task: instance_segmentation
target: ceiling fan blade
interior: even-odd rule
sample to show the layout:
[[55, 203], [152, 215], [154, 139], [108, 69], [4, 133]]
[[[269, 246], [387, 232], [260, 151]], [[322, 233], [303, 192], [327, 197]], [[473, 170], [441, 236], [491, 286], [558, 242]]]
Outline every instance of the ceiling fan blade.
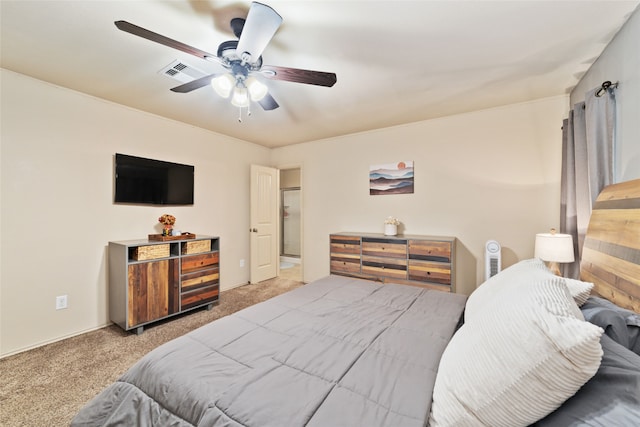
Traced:
[[205, 86], [209, 85], [211, 81], [217, 74], [211, 74], [194, 80], [170, 89], [171, 91], [179, 93], [187, 93]]
[[245, 19], [241, 18], [233, 18], [230, 22], [230, 26], [234, 34], [237, 38], [240, 38], [245, 23]]
[[269, 111], [269, 110], [273, 110], [279, 107], [279, 105], [276, 101], [271, 95], [267, 93], [263, 98], [259, 101], [258, 102], [264, 110]]
[[201, 58], [207, 60], [212, 60], [218, 62], [220, 62], [216, 55], [196, 48], [156, 33], [125, 21], [122, 20], [114, 22], [117, 28], [123, 31], [146, 39], [187, 53]]
[[243, 55], [246, 53], [250, 55], [248, 62], [255, 63], [259, 58], [281, 24], [283, 20], [281, 16], [270, 7], [257, 2], [253, 2], [249, 11], [239, 39], [236, 51], [239, 57], [244, 60]]
[[262, 67], [260, 71], [264, 77], [275, 80], [279, 80], [330, 87], [331, 87], [337, 82], [337, 77], [335, 73], [308, 70], [276, 66], [266, 65]]

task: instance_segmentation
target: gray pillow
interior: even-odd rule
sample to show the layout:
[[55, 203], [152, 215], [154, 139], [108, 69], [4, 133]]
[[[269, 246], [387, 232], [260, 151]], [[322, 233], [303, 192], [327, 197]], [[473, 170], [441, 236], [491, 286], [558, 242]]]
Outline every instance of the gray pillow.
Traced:
[[581, 309], [586, 320], [604, 329], [606, 335], [624, 347], [640, 355], [640, 315], [628, 310], [622, 308], [607, 300], [593, 296], [588, 299]]
[[533, 425], [537, 427], [601, 426], [637, 426], [640, 419], [640, 357], [617, 343], [604, 334], [600, 340], [603, 351], [603, 357], [599, 368], [594, 377], [589, 380], [574, 396], [569, 399], [558, 409]]

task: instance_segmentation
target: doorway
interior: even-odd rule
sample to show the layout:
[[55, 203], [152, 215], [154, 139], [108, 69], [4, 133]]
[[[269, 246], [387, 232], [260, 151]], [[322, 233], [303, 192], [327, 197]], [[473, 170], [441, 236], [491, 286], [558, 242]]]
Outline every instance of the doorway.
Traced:
[[281, 190], [281, 199], [282, 203], [281, 210], [281, 249], [280, 253], [281, 257], [295, 258], [299, 260], [301, 251], [300, 232], [300, 188], [286, 188]]
[[280, 277], [302, 281], [302, 209], [302, 195], [300, 175], [300, 168], [284, 169], [280, 170]]

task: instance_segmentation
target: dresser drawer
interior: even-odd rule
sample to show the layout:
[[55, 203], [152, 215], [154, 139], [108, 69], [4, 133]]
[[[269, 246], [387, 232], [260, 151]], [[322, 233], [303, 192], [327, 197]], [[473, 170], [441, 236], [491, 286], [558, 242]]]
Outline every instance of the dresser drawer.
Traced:
[[331, 258], [330, 269], [331, 273], [360, 273], [361, 260], [360, 255], [344, 254], [336, 254], [332, 253]]
[[359, 257], [361, 250], [360, 244], [355, 245], [355, 244], [331, 243], [330, 248], [330, 252], [333, 254], [357, 254]]
[[406, 260], [407, 256], [407, 241], [405, 240], [379, 238], [362, 238], [362, 255], [404, 259]]
[[414, 259], [428, 261], [451, 262], [452, 247], [451, 242], [420, 240], [409, 240], [408, 244], [409, 246], [409, 258]]
[[184, 292], [207, 286], [213, 285], [219, 283], [219, 268], [216, 267], [211, 269], [199, 270], [191, 273], [183, 274], [181, 277], [181, 291]]
[[181, 260], [181, 270], [182, 274], [192, 272], [201, 269], [209, 268], [215, 266], [219, 263], [219, 252], [213, 252], [207, 254], [188, 256], [183, 256]]
[[356, 254], [360, 254], [361, 248], [360, 237], [356, 236], [348, 236], [330, 235], [330, 252], [333, 253]]
[[408, 276], [409, 280], [450, 285], [451, 283], [451, 266], [447, 263], [430, 262], [428, 261], [416, 260], [410, 259], [408, 267]]
[[364, 274], [390, 278], [403, 279], [407, 279], [407, 259], [397, 259], [388, 257], [362, 256], [362, 273]]
[[182, 293], [181, 298], [181, 309], [184, 310], [218, 300], [219, 290], [219, 285], [215, 285], [209, 286], [202, 288], [189, 292]]

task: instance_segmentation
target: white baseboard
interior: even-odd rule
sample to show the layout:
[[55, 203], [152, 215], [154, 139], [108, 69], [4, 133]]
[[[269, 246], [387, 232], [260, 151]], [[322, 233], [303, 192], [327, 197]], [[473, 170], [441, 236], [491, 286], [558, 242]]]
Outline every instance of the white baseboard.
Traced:
[[99, 326], [76, 332], [60, 337], [42, 342], [12, 351], [8, 353], [0, 355], [0, 359], [11, 356], [21, 353], [53, 343], [94, 331], [110, 326], [113, 322], [109, 322], [109, 323]]

